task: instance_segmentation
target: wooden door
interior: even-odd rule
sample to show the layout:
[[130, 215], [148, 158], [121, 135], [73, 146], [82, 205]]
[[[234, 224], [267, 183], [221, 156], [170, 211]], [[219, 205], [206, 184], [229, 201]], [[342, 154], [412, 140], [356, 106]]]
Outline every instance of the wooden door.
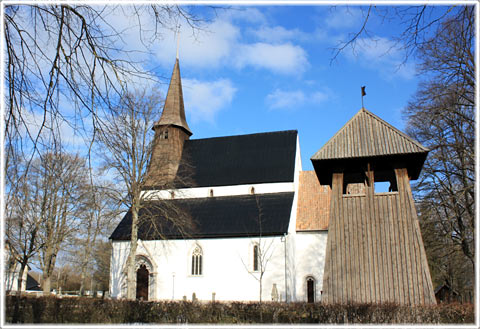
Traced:
[[141, 265], [139, 269], [137, 271], [137, 277], [136, 294], [136, 298], [139, 299], [144, 300], [148, 300], [148, 295], [149, 277], [149, 273], [145, 265]]

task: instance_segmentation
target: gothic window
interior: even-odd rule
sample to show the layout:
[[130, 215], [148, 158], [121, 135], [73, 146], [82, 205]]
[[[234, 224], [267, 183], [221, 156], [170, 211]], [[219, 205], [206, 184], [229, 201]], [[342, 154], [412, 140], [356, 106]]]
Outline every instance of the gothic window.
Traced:
[[259, 248], [258, 244], [255, 244], [253, 247], [253, 271], [259, 271]]
[[164, 139], [168, 139], [168, 130], [165, 130], [164, 135]]
[[313, 277], [309, 276], [306, 280], [307, 288], [307, 301], [308, 303], [312, 303], [315, 302], [315, 280]]
[[202, 275], [202, 262], [203, 254], [202, 249], [198, 246], [196, 246], [192, 253], [192, 255], [191, 274], [197, 276]]

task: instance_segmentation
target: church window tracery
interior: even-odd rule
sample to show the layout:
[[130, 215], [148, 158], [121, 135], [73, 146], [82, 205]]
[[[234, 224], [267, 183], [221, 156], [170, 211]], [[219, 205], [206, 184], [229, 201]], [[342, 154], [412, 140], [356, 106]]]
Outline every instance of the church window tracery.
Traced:
[[203, 254], [202, 249], [198, 246], [196, 246], [192, 253], [192, 255], [191, 274], [195, 276], [199, 276], [202, 275], [202, 270]]

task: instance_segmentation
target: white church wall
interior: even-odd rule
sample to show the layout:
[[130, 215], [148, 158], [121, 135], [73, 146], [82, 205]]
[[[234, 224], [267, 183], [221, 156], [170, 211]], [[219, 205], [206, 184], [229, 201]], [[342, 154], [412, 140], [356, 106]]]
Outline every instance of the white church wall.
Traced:
[[[18, 291], [18, 282], [21, 265], [19, 262], [16, 262], [14, 266], [10, 269], [6, 268], [5, 272], [5, 291]], [[27, 280], [28, 274], [28, 267], [24, 270], [23, 274], [21, 287], [21, 291], [25, 291], [26, 289]]]
[[112, 244], [112, 251], [110, 265], [110, 269], [109, 292], [110, 296], [117, 298], [125, 297], [126, 291], [126, 278], [124, 274], [125, 266], [126, 261], [128, 256], [128, 252], [130, 247], [130, 242], [124, 241], [113, 241]]
[[170, 190], [160, 190], [142, 191], [142, 197], [147, 200], [170, 199], [202, 198], [213, 196], [217, 197], [226, 196], [232, 196], [253, 194], [251, 189], [253, 188], [255, 194], [263, 194], [285, 192], [293, 192], [295, 189], [294, 183], [290, 182], [283, 182], [279, 183], [247, 184], [241, 185], [221, 186], [189, 188]]
[[[152, 260], [157, 266], [154, 286], [156, 299], [172, 300], [171, 299], [181, 300], [185, 295], [188, 300], [192, 300], [192, 294], [196, 293], [196, 298], [200, 300], [211, 300], [214, 292], [216, 300], [253, 301], [259, 301], [259, 272], [253, 272], [253, 247], [256, 242], [267, 251], [267, 260], [266, 268], [262, 281], [262, 300], [266, 301], [271, 300], [272, 287], [275, 282], [280, 300], [285, 300], [285, 247], [281, 237], [265, 237], [261, 238], [240, 238], [160, 241], [142, 241], [138, 246], [138, 253], [145, 255], [154, 255]], [[125, 284], [125, 276], [122, 272], [128, 253], [129, 242], [113, 242], [113, 249], [110, 292], [112, 297], [117, 298], [124, 297], [126, 290], [121, 286]], [[197, 244], [201, 247], [203, 254], [202, 275], [198, 276], [191, 275], [191, 253]], [[291, 277], [286, 279], [291, 281]]]
[[297, 232], [296, 237], [296, 291], [297, 301], [307, 301], [307, 285], [306, 281], [308, 277], [313, 277], [315, 280], [315, 301], [320, 301], [323, 282], [323, 277], [328, 231], [313, 231], [309, 232]]
[[296, 301], [296, 289], [297, 291], [296, 282], [297, 284], [296, 275], [297, 277], [296, 270], [296, 223], [298, 202], [299, 180], [300, 172], [302, 168], [300, 147], [298, 134], [297, 136], [294, 176], [294, 195], [288, 229], [288, 234], [286, 238], [287, 242], [287, 281], [288, 301]]

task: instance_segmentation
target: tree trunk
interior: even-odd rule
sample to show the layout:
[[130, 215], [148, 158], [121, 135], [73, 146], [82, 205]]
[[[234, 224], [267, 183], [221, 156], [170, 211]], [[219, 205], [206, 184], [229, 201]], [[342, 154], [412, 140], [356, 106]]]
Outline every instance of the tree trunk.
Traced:
[[137, 237], [138, 231], [137, 233], [138, 219], [138, 209], [136, 206], [132, 206], [132, 219], [131, 234], [131, 238], [130, 251], [127, 263], [127, 299], [132, 300], [136, 300], [136, 281], [135, 264], [135, 260], [137, 245]]
[[19, 294], [22, 290], [23, 282], [23, 277], [26, 266], [26, 263], [22, 262], [21, 265], [19, 273], [19, 275], [17, 283], [17, 290]]
[[262, 281], [263, 273], [260, 274], [259, 285], [259, 302], [262, 303]]
[[81, 281], [80, 288], [79, 292], [80, 296], [84, 296], [85, 287], [86, 271], [86, 267], [82, 267], [81, 276]]
[[51, 286], [51, 276], [48, 276], [44, 271], [43, 278], [43, 293], [44, 295], [48, 295], [50, 294]]

